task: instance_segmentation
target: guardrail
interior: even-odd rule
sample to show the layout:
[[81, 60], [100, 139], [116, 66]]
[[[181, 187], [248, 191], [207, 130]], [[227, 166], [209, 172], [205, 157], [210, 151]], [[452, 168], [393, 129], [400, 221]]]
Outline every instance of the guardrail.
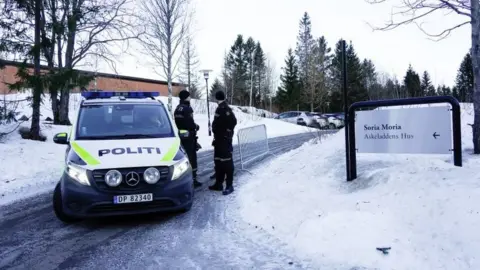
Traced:
[[241, 129], [237, 132], [239, 154], [241, 166], [241, 170], [251, 173], [245, 169], [246, 165], [267, 155], [275, 155], [270, 152], [266, 127], [263, 123], [262, 125], [258, 125]]

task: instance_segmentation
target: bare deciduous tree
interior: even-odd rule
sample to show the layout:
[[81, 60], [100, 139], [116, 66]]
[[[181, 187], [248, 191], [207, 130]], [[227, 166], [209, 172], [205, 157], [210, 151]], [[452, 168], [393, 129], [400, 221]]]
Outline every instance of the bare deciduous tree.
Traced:
[[[79, 82], [86, 83], [85, 79], [78, 73], [74, 71], [75, 67], [80, 66], [87, 58], [95, 56], [113, 65], [118, 55], [126, 53], [128, 46], [124, 46], [129, 40], [136, 39], [144, 32], [139, 28], [132, 8], [135, 2], [131, 0], [43, 0], [44, 6], [41, 10], [40, 23], [41, 46], [42, 60], [47, 63], [49, 73], [48, 84], [52, 100], [52, 108], [55, 123], [69, 125], [69, 102], [70, 92]], [[0, 21], [9, 20], [5, 23], [21, 25], [10, 29], [2, 24], [2, 28], [9, 30], [2, 34], [2, 38], [9, 37], [8, 45], [16, 51], [25, 51], [24, 47], [31, 47], [34, 43], [32, 31], [28, 26], [35, 23], [34, 19], [23, 16], [17, 12], [15, 17], [6, 18], [6, 13], [0, 13]], [[116, 48], [119, 53], [113, 53]], [[57, 98], [60, 92], [60, 99]]]
[[275, 94], [275, 81], [276, 77], [274, 73], [275, 68], [274, 64], [270, 59], [267, 55], [266, 59], [265, 78], [265, 87], [263, 99], [262, 99], [266, 109], [268, 104], [269, 111], [273, 110], [272, 109], [272, 98]]
[[185, 83], [188, 87], [191, 97], [195, 99], [199, 99], [203, 96], [198, 87], [199, 77], [198, 67], [200, 62], [199, 61], [195, 46], [193, 40], [193, 35], [189, 35], [184, 39], [182, 59], [183, 65], [181, 72], [180, 82]]
[[181, 48], [184, 38], [188, 35], [188, 31], [191, 15], [190, 10], [190, 0], [142, 0], [141, 5], [143, 16], [143, 20], [146, 25], [147, 33], [142, 43], [145, 50], [152, 58], [163, 70], [162, 74], [166, 77], [168, 84], [168, 91], [169, 95], [168, 102], [169, 111], [173, 114], [172, 97], [173, 93], [172, 82], [175, 77], [175, 72], [180, 59], [181, 52]]
[[[96, 56], [110, 63], [114, 68], [115, 58], [120, 54], [112, 52], [115, 45], [121, 53], [126, 53], [128, 46], [128, 41], [139, 38], [143, 32], [136, 24], [137, 18], [132, 11], [135, 2], [130, 0], [106, 0], [102, 1], [90, 0], [60, 0], [64, 9], [64, 12], [61, 18], [66, 17], [66, 23], [60, 25], [65, 31], [65, 35], [61, 35], [65, 38], [65, 44], [61, 44], [57, 39], [57, 53], [64, 53], [64, 64], [62, 67], [61, 56], [58, 57], [58, 67], [63, 69], [69, 72], [87, 57], [92, 56]], [[64, 85], [61, 89], [59, 119], [62, 124], [69, 124], [68, 114], [69, 108], [69, 98], [72, 82], [72, 78], [69, 78], [68, 85]], [[52, 12], [52, 21], [56, 21], [55, 20]], [[65, 46], [65, 50], [61, 49]]]
[[[391, 30], [403, 25], [414, 23], [424, 33], [435, 40], [440, 40], [449, 36], [452, 31], [468, 24], [471, 24], [471, 52], [474, 75], [474, 99], [473, 97], [474, 109], [473, 140], [474, 154], [480, 154], [480, 2], [477, 0], [402, 0], [402, 5], [395, 8], [391, 15], [391, 20], [384, 27], [373, 27], [377, 30]], [[423, 28], [421, 21], [431, 14], [442, 12], [455, 13], [465, 18], [464, 20], [449, 27], [437, 33], [431, 33]], [[387, 2], [389, 0], [366, 0], [368, 3], [375, 4]]]

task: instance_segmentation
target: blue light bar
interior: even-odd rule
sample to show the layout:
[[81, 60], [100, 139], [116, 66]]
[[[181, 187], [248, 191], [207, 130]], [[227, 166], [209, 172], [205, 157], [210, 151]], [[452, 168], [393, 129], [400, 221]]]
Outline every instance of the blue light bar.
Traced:
[[143, 92], [139, 91], [123, 92], [116, 91], [102, 92], [92, 92], [86, 91], [88, 92], [83, 92], [81, 93], [82, 97], [86, 98], [87, 99], [96, 99], [109, 98], [113, 97], [120, 96], [127, 98], [147, 98], [159, 96], [159, 92]]

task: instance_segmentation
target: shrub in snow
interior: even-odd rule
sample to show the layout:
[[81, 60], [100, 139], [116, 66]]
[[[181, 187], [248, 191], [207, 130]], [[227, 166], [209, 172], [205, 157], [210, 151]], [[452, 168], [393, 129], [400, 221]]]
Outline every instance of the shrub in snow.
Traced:
[[[30, 128], [25, 126], [21, 126], [18, 130], [19, 133], [23, 139], [30, 139]], [[45, 136], [41, 131], [40, 134], [41, 139], [39, 140], [45, 142], [47, 140], [47, 136]]]

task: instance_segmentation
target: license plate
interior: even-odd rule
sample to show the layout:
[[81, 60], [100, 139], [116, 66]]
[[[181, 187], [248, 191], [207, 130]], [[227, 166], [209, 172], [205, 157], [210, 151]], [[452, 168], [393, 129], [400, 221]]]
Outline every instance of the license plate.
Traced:
[[152, 193], [149, 193], [145, 194], [138, 194], [126, 195], [122, 195], [114, 196], [113, 200], [114, 202], [114, 204], [131, 203], [135, 203], [152, 201], [153, 199], [153, 195]]

